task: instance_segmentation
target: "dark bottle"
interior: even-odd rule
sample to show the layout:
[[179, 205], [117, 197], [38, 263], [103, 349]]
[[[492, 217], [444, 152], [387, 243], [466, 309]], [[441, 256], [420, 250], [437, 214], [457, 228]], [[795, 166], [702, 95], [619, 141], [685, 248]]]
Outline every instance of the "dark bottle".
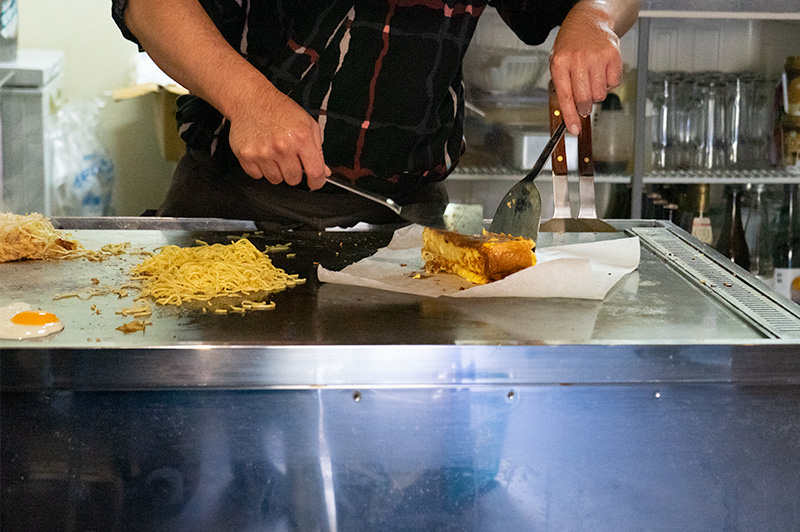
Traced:
[[660, 198], [654, 202], [656, 211], [655, 214], [658, 219], [667, 220], [674, 223], [676, 220], [675, 213], [678, 208], [677, 203], [679, 195], [679, 188], [670, 184], [664, 184], [659, 187]]
[[717, 250], [742, 268], [748, 271], [750, 270], [750, 257], [741, 216], [741, 189], [736, 186], [729, 186], [727, 189], [728, 200], [725, 217], [719, 237], [716, 246]]
[[679, 198], [680, 212], [678, 223], [681, 227], [703, 243], [710, 244], [713, 242], [713, 233], [711, 223], [709, 216], [710, 188], [709, 184], [695, 184], [687, 187], [687, 190]]
[[629, 219], [631, 216], [631, 209], [632, 185], [624, 183], [610, 183], [611, 189], [610, 198], [605, 216], [605, 218], [612, 219]]
[[653, 200], [653, 218], [658, 220], [662, 220], [667, 218], [666, 211], [666, 207], [668, 204], [668, 200], [662, 196], [658, 198]]
[[666, 205], [667, 201], [663, 196], [663, 187], [660, 185], [654, 184], [652, 185], [648, 185], [643, 192], [642, 209], [643, 219], [653, 220], [664, 218], [664, 205]]
[[773, 287], [779, 293], [798, 302], [799, 287], [792, 289], [796, 279], [800, 278], [800, 185], [786, 184], [782, 207], [778, 215], [773, 251], [774, 268]]

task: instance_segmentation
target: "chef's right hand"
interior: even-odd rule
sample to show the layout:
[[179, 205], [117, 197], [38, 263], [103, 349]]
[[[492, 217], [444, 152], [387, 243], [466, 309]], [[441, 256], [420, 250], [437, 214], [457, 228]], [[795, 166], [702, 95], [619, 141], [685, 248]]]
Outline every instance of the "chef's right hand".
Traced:
[[564, 121], [570, 132], [576, 135], [580, 132], [580, 117], [591, 114], [593, 103], [604, 101], [609, 90], [620, 85], [622, 80], [623, 64], [620, 46], [620, 38], [637, 20], [641, 0], [578, 0], [562, 23], [554, 43], [550, 61], [551, 76], [555, 86]]
[[125, 12], [125, 22], [142, 46], [161, 68], [179, 83], [221, 112], [231, 122], [230, 145], [246, 173], [256, 179], [264, 177], [272, 183], [299, 184], [305, 172], [309, 189], [321, 188], [330, 172], [324, 162], [319, 124], [302, 108], [272, 85], [268, 79], [227, 42], [198, 0], [128, 0]]
[[229, 139], [231, 148], [246, 173], [256, 179], [264, 177], [272, 184], [284, 182], [292, 186], [300, 184], [305, 173], [309, 188], [313, 190], [321, 188], [325, 183], [325, 178], [332, 173], [324, 161], [320, 125], [305, 110], [290, 98], [271, 87], [249, 99], [247, 108], [229, 116], [231, 126]]
[[272, 183], [299, 184], [305, 172], [309, 189], [321, 188], [330, 172], [324, 162], [319, 124], [301, 107], [273, 86], [264, 75], [227, 42], [198, 0], [128, 0], [125, 12], [125, 22], [142, 46], [161, 68], [184, 87], [213, 106], [231, 122], [230, 145], [246, 173], [255, 178], [265, 177]]

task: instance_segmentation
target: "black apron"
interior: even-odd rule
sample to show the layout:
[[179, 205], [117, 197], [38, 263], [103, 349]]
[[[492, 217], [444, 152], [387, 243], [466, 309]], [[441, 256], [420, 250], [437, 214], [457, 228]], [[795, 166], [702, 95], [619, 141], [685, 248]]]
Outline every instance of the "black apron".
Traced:
[[[189, 149], [178, 163], [165, 200], [157, 211], [157, 216], [237, 219], [261, 222], [261, 227], [321, 230], [330, 227], [351, 227], [360, 222], [379, 225], [404, 223], [393, 211], [372, 201], [329, 184], [317, 191], [311, 191], [305, 185], [291, 186], [284, 183], [275, 185], [264, 179], [253, 179], [245, 173], [233, 156], [213, 157], [205, 151]], [[398, 204], [420, 203], [430, 207], [432, 214], [442, 214], [449, 200], [443, 182], [425, 183], [402, 197], [392, 197]]]

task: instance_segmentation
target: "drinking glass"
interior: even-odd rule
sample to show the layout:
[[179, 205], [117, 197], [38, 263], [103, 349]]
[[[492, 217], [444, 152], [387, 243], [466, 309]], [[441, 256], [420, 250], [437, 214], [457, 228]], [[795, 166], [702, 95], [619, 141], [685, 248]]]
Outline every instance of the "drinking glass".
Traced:
[[746, 152], [746, 132], [749, 127], [749, 108], [752, 104], [754, 81], [753, 77], [747, 73], [730, 75], [727, 98], [728, 104], [728, 117], [729, 155], [728, 163], [733, 168], [748, 168], [749, 156]]
[[709, 71], [696, 73], [676, 72], [652, 73], [648, 85], [648, 97], [653, 106], [650, 127], [652, 153], [651, 168], [669, 170], [703, 169], [716, 170], [729, 168], [740, 169], [756, 169], [769, 167], [769, 148], [774, 120], [772, 105], [775, 81], [748, 72], [728, 73]]
[[728, 133], [728, 117], [726, 96], [727, 86], [725, 82], [716, 76], [712, 77], [702, 76], [697, 81], [697, 90], [699, 94], [701, 109], [698, 119], [698, 137], [697, 141], [698, 149], [696, 160], [697, 167], [710, 170], [725, 168], [728, 164], [730, 148], [730, 137]]
[[669, 83], [667, 101], [668, 118], [667, 123], [667, 169], [685, 169], [691, 165], [691, 143], [690, 139], [692, 106], [694, 90], [692, 78], [683, 73], [673, 73], [669, 78]]
[[773, 102], [774, 92], [777, 82], [769, 78], [757, 76], [753, 80], [753, 90], [751, 103], [747, 109], [747, 125], [745, 131], [745, 139], [747, 163], [749, 167], [758, 169], [770, 167], [769, 148], [775, 122], [775, 117], [773, 109]]
[[668, 92], [668, 77], [660, 73], [653, 73], [649, 76], [648, 89], [648, 98], [652, 102], [653, 112], [651, 124], [651, 137], [652, 167], [657, 170], [666, 168], [667, 152], [667, 112], [666, 103]]

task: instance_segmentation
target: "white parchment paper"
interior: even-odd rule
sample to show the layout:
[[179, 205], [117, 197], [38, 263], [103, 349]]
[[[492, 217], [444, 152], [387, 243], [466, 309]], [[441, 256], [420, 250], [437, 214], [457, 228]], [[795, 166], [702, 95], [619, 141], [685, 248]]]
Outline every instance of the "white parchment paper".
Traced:
[[391, 291], [434, 297], [553, 297], [601, 300], [622, 277], [637, 268], [640, 260], [640, 246], [638, 237], [632, 237], [542, 248], [536, 250], [537, 264], [500, 280], [483, 285], [476, 285], [455, 275], [446, 273], [428, 274], [424, 270], [420, 254], [422, 242], [422, 226], [412, 225], [397, 230], [388, 246], [380, 249], [376, 253], [337, 272], [318, 267], [318, 279], [323, 282], [370, 287]]

